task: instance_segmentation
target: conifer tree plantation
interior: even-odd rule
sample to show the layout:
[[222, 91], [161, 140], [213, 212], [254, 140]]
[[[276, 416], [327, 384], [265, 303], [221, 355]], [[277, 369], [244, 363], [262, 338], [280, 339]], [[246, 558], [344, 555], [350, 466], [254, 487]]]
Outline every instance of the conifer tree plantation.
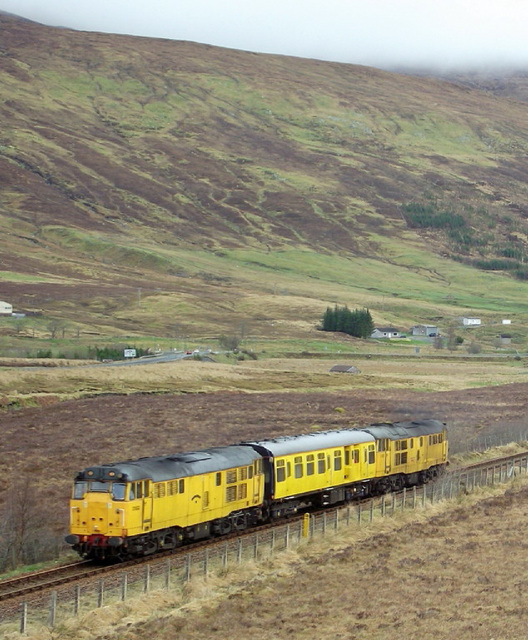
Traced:
[[321, 328], [323, 331], [340, 332], [359, 338], [369, 338], [374, 329], [374, 323], [369, 309], [356, 309], [352, 312], [346, 305], [342, 307], [335, 305], [333, 309], [328, 307], [323, 316]]

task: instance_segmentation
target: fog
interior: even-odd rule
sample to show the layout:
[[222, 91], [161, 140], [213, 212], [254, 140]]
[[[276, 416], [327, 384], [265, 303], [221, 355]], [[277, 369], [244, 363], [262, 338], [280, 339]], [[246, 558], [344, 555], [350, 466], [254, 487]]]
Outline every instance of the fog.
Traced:
[[282, 54], [390, 68], [402, 66], [433, 67], [444, 69], [517, 66], [528, 66], [528, 2], [522, 0], [336, 0], [89, 0], [0, 0], [0, 9], [44, 24], [86, 30], [185, 40], [250, 51]]

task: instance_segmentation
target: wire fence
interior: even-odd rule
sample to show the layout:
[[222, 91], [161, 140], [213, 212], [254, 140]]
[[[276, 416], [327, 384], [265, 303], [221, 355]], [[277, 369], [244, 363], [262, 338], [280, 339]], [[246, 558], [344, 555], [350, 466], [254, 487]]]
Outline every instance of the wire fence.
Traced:
[[162, 590], [183, 592], [186, 585], [196, 578], [206, 580], [212, 575], [248, 561], [261, 562], [268, 560], [275, 554], [324, 536], [330, 531], [363, 526], [380, 518], [390, 517], [402, 511], [418, 509], [471, 492], [480, 487], [497, 485], [528, 474], [528, 454], [519, 454], [506, 463], [490, 463], [483, 467], [470, 471], [446, 473], [434, 483], [405, 489], [401, 492], [379, 496], [366, 501], [337, 508], [316, 514], [307, 514], [298, 522], [284, 524], [271, 529], [240, 537], [196, 551], [176, 555], [168, 559], [153, 560], [148, 564], [81, 585], [66, 586], [45, 597], [37, 596], [22, 603], [19, 612], [10, 612], [0, 624], [0, 630], [25, 633], [30, 629], [53, 629], [61, 621], [110, 605], [141, 597], [148, 593]]

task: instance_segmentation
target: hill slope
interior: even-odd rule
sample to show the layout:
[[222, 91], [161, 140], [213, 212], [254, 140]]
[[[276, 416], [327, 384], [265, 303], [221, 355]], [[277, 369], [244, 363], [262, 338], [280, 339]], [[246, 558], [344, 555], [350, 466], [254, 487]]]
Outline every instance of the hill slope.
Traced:
[[[495, 267], [520, 268], [526, 252], [528, 203], [526, 182], [528, 137], [525, 104], [440, 81], [388, 73], [365, 67], [242, 52], [183, 42], [79, 32], [47, 27], [1, 14], [0, 76], [2, 84], [0, 151], [2, 275], [1, 297], [21, 308], [43, 308], [47, 314], [67, 317], [79, 327], [98, 326], [99, 330], [167, 334], [176, 318], [187, 334], [223, 331], [247, 317], [265, 334], [275, 319], [288, 319], [290, 333], [296, 319], [306, 319], [302, 334], [332, 301], [380, 306], [379, 320], [404, 322], [450, 312], [453, 304], [479, 309], [483, 291], [501, 290], [483, 309], [523, 313], [528, 310], [516, 304], [527, 288], [507, 276], [479, 273], [441, 258], [452, 257], [474, 264], [475, 259], [504, 260]], [[405, 305], [380, 303], [386, 294], [421, 301], [411, 314]]]

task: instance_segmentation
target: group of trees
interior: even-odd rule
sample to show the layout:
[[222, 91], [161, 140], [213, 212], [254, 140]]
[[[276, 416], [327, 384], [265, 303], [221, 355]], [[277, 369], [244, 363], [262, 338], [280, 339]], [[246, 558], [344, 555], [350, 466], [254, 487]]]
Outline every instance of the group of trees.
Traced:
[[371, 315], [369, 309], [356, 309], [352, 312], [347, 306], [341, 307], [336, 305], [333, 309], [329, 307], [325, 311], [320, 328], [324, 331], [342, 332], [355, 337], [362, 338], [366, 338], [370, 337], [374, 329], [374, 323]]

